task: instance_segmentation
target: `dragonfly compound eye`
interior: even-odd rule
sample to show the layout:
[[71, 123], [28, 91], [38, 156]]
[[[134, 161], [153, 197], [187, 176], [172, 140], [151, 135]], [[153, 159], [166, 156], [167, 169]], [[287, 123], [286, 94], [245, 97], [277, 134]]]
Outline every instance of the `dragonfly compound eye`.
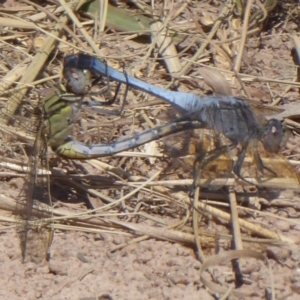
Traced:
[[83, 94], [87, 93], [90, 88], [91, 82], [92, 81], [91, 77], [91, 73], [87, 70], [83, 70], [72, 68], [64, 70], [64, 76], [67, 80], [67, 89], [77, 94]]
[[262, 141], [266, 150], [270, 152], [278, 152], [280, 149], [285, 136], [284, 129], [280, 121], [276, 119], [270, 119], [267, 123], [265, 129], [264, 135]]

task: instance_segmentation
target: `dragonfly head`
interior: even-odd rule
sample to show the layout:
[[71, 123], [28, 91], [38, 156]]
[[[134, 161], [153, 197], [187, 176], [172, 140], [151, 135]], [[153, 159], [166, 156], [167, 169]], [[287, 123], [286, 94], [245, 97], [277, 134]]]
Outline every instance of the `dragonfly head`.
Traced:
[[272, 153], [278, 152], [281, 148], [282, 147], [285, 140], [285, 131], [283, 126], [279, 120], [275, 119], [270, 119], [267, 123], [265, 127], [265, 129], [263, 133], [262, 142], [263, 143], [266, 150]]
[[64, 76], [67, 81], [67, 90], [74, 93], [79, 94], [85, 94], [90, 90], [92, 82], [91, 76], [91, 72], [85, 69], [81, 70], [81, 69], [70, 68], [68, 69], [64, 69]]

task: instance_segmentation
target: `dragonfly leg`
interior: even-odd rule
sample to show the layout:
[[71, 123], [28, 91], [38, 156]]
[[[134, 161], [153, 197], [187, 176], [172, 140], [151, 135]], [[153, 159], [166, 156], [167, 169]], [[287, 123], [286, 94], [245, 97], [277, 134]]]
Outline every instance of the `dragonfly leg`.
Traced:
[[[117, 116], [122, 114], [127, 96], [129, 88], [129, 86], [130, 85], [126, 84], [126, 88], [125, 92], [124, 97], [122, 97], [120, 109], [115, 111], [113, 110], [102, 109], [97, 107], [98, 106], [109, 106], [115, 103], [116, 100], [119, 93], [120, 89], [122, 83], [119, 83], [115, 91], [115, 93], [113, 99], [105, 102], [87, 102], [87, 105], [92, 108], [99, 113], [105, 114], [108, 115], [115, 115]], [[125, 78], [128, 80], [127, 73], [124, 71]], [[109, 80], [108, 83], [109, 85]]]
[[241, 179], [245, 182], [252, 185], [254, 184], [252, 182], [245, 179], [241, 174], [241, 170], [246, 156], [248, 144], [249, 144], [249, 141], [245, 141], [247, 142], [242, 143], [242, 147], [238, 155], [237, 160], [234, 165], [233, 167], [233, 171], [236, 176]]
[[[99, 95], [107, 93], [110, 89], [110, 82], [108, 73], [107, 68], [107, 64], [105, 64], [105, 68], [106, 68], [105, 72], [105, 76], [107, 79], [107, 83], [104, 88], [103, 88], [97, 92], [93, 94], [97, 94]], [[102, 78], [102, 76], [97, 77], [92, 83], [92, 86], [99, 83]], [[118, 86], [117, 89], [119, 88]], [[109, 100], [108, 102], [110, 102]], [[108, 105], [110, 105], [109, 103]]]
[[[244, 178], [241, 174], [242, 167], [246, 156], [248, 144], [249, 144], [249, 141], [242, 143], [242, 148], [239, 153], [237, 159], [236, 163], [234, 164], [233, 171], [236, 176], [245, 182], [252, 185], [254, 183]], [[260, 172], [264, 167], [262, 162], [257, 153], [255, 160], [257, 158], [259, 158], [258, 162], [257, 160], [258, 165], [257, 166]]]
[[[249, 181], [246, 179], [241, 175], [241, 171], [245, 158], [247, 150], [248, 142], [244, 144], [243, 143], [240, 153], [238, 154], [238, 158], [233, 168], [234, 173], [241, 179], [249, 184], [253, 185], [253, 182]], [[257, 167], [259, 172], [262, 174], [264, 173], [264, 170], [266, 170], [274, 176], [277, 176], [277, 174], [272, 170], [268, 167], [264, 165], [262, 160], [259, 155], [257, 149], [256, 149], [253, 154], [255, 163]]]
[[[98, 107], [105, 106], [109, 106], [113, 105], [116, 101], [122, 84], [123, 83], [119, 82], [115, 90], [113, 99], [106, 101], [86, 101], [83, 103], [92, 108], [99, 113], [110, 115], [121, 115], [123, 111], [128, 92], [129, 87], [128, 80], [128, 76], [125, 70], [123, 71], [126, 83], [126, 88], [124, 96], [120, 101], [120, 109], [115, 111], [116, 110], [109, 110]], [[98, 76], [91, 84], [91, 87], [99, 83], [103, 77], [106, 77], [107, 82], [104, 87], [99, 90], [95, 92], [89, 92], [89, 95], [102, 95], [108, 93], [110, 90], [110, 79], [108, 71], [107, 67], [108, 68], [107, 64], [103, 64], [105, 65], [105, 75]], [[74, 82], [72, 76], [78, 76], [76, 72], [70, 70], [77, 70], [75, 69], [64, 69], [64, 75], [70, 83]]]
[[255, 150], [254, 155], [254, 159], [256, 163], [258, 169], [261, 174], [264, 174], [264, 170], [266, 170], [275, 177], [277, 176], [276, 172], [275, 172], [270, 168], [264, 165], [264, 164], [260, 156], [259, 155], [257, 150]]

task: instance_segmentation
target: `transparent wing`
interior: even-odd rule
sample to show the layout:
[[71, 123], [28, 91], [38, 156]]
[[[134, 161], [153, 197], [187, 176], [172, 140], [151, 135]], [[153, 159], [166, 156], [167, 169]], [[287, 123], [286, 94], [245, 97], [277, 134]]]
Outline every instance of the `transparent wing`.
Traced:
[[[296, 173], [286, 160], [280, 153], [280, 148], [284, 139], [280, 126], [276, 134], [274, 124], [270, 121], [265, 127], [265, 136], [260, 140], [254, 136], [244, 144], [239, 142], [235, 143], [221, 134], [217, 134], [214, 130], [204, 129], [198, 129], [188, 133], [186, 132], [177, 134], [174, 138], [164, 140], [165, 146], [165, 150], [169, 156], [176, 157], [176, 166], [184, 167], [189, 177], [193, 176], [195, 183], [203, 187], [207, 187], [214, 190], [226, 185], [247, 185], [252, 184], [261, 187], [284, 188], [299, 188], [299, 179]], [[178, 165], [178, 158], [182, 162]], [[214, 121], [213, 113], [210, 116]], [[207, 111], [207, 119], [210, 113]]]
[[[177, 179], [184, 179], [193, 178], [195, 184], [210, 190], [215, 190], [227, 185], [236, 186], [242, 186], [253, 185], [275, 189], [289, 188], [294, 189], [299, 189], [299, 179], [295, 170], [291, 167], [286, 159], [279, 153], [273, 153], [266, 151], [261, 142], [255, 141], [251, 142], [246, 149], [246, 154], [242, 164], [239, 178], [234, 172], [234, 166], [237, 161], [241, 149], [240, 146], [232, 148], [230, 142], [225, 138], [221, 136], [217, 136], [210, 130], [197, 129], [192, 132], [179, 133], [171, 138], [164, 138], [164, 150], [168, 156], [173, 157], [173, 162], [171, 166], [168, 170], [168, 173], [174, 173], [178, 174]], [[224, 146], [224, 151], [221, 155], [219, 150]], [[260, 167], [263, 163], [263, 168]]]
[[[216, 135], [213, 131], [205, 129], [196, 129], [196, 130], [179, 133], [173, 137], [164, 139], [164, 150], [167, 155], [174, 158], [173, 167], [179, 167], [184, 169], [185, 171], [182, 178], [193, 178], [194, 184], [214, 190], [218, 189], [225, 185], [229, 177], [232, 176], [233, 161], [230, 156], [229, 149], [229, 145], [222, 141], [220, 136]], [[218, 150], [224, 146], [224, 150], [221, 154]]]
[[17, 212], [21, 219], [21, 225], [19, 229], [20, 238], [23, 261], [31, 261], [36, 263], [40, 263], [47, 258], [50, 238], [51, 234], [46, 227], [52, 222], [51, 207], [52, 206], [51, 199], [49, 175], [49, 170], [47, 158], [47, 144], [42, 134], [42, 122], [41, 122], [37, 131], [28, 166], [28, 174], [26, 175], [25, 184], [18, 198]]
[[23, 101], [19, 107], [19, 104], [22, 94], [18, 93], [19, 90], [9, 90], [15, 86], [2, 80], [1, 103], [0, 116], [1, 120], [0, 129], [2, 140], [1, 150], [3, 157], [3, 162], [12, 162], [19, 159], [21, 166], [24, 159], [24, 153], [29, 157], [29, 161], [28, 165], [23, 167], [26, 174], [25, 181], [20, 193], [17, 198], [17, 203], [15, 213], [19, 221], [17, 226], [17, 230], [20, 236], [20, 242], [23, 261], [32, 261], [38, 263], [46, 259], [48, 248], [49, 230], [45, 229], [51, 220], [51, 201], [49, 175], [47, 156], [47, 145], [43, 131], [43, 118], [42, 114], [37, 108], [37, 104], [33, 102]]

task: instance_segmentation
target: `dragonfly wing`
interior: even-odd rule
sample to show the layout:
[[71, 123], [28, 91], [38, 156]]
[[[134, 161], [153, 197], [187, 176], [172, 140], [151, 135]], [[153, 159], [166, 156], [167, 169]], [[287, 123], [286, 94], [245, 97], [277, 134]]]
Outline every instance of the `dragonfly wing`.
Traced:
[[[230, 178], [233, 165], [233, 161], [230, 156], [230, 142], [212, 130], [202, 129], [196, 129], [176, 134], [170, 138], [163, 139], [164, 145], [164, 150], [167, 155], [173, 158], [172, 167], [179, 168], [183, 168], [185, 172], [180, 172], [181, 178], [194, 178], [194, 185], [199, 185], [214, 190], [218, 189], [224, 185], [226, 185], [228, 178]], [[219, 151], [221, 147], [224, 151]]]
[[[23, 261], [31, 261], [36, 263], [40, 263], [47, 258], [48, 249], [49, 231], [46, 226], [51, 220], [51, 211], [50, 207], [51, 203], [50, 188], [47, 158], [47, 146], [44, 142], [44, 138], [42, 135], [42, 124], [40, 124], [40, 128], [38, 129], [35, 142], [33, 146], [27, 171], [28, 173], [25, 180], [25, 185], [18, 198], [17, 213], [21, 219], [19, 229], [20, 238]], [[41, 204], [45, 202], [45, 206]]]
[[[33, 261], [38, 263], [45, 259], [48, 246], [48, 231], [45, 227], [44, 219], [50, 219], [49, 192], [49, 186], [47, 170], [47, 160], [41, 161], [42, 158], [46, 158], [47, 148], [44, 143], [46, 138], [43, 134], [43, 124], [42, 115], [37, 115], [37, 109], [29, 103], [24, 100], [20, 106], [19, 105], [21, 95], [16, 91], [12, 92], [2, 90], [3, 96], [3, 102], [9, 99], [2, 107], [0, 113], [1, 121], [7, 124], [1, 124], [0, 129], [3, 140], [7, 141], [6, 145], [9, 150], [2, 153], [3, 156], [11, 156], [12, 152], [16, 157], [20, 154], [24, 154], [24, 150], [30, 149], [28, 155], [30, 157], [26, 172], [26, 176], [24, 185], [17, 199], [17, 203], [15, 213], [18, 220], [17, 230], [19, 234], [23, 261]], [[46, 204], [42, 206], [40, 200]], [[10, 103], [14, 103], [13, 107]]]
[[[217, 70], [215, 70], [203, 67], [199, 69], [199, 72], [203, 78], [206, 84], [210, 86], [213, 91], [215, 95], [221, 97], [232, 96], [231, 88], [228, 82], [224, 76]], [[247, 102], [258, 116], [262, 117], [281, 113], [284, 109], [269, 105], [264, 105], [260, 102], [248, 99], [248, 98], [237, 97], [237, 99]]]
[[256, 140], [251, 140], [247, 149], [247, 154], [242, 166], [241, 171], [241, 177], [249, 181], [258, 186], [271, 188], [276, 189], [289, 189], [287, 188], [296, 189], [300, 189], [299, 178], [294, 169], [289, 164], [287, 160], [279, 153], [273, 153], [266, 150], [262, 143]]

